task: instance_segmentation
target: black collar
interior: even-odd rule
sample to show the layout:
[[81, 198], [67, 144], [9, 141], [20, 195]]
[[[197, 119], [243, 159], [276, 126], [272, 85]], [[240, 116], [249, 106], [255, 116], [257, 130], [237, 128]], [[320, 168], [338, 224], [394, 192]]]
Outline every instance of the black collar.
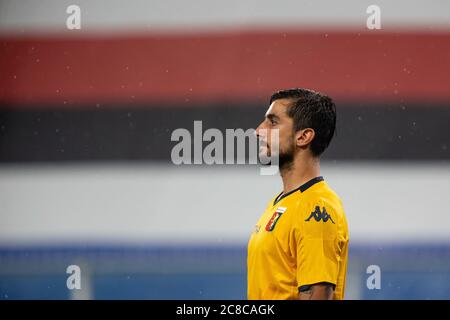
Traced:
[[288, 192], [289, 193], [283, 194], [282, 192], [275, 198], [274, 202], [273, 206], [274, 205], [280, 201], [280, 200], [293, 193], [299, 191], [303, 193], [304, 192], [309, 188], [315, 184], [324, 180], [323, 176], [319, 176], [314, 178], [313, 178], [300, 186], [300, 187], [297, 188]]

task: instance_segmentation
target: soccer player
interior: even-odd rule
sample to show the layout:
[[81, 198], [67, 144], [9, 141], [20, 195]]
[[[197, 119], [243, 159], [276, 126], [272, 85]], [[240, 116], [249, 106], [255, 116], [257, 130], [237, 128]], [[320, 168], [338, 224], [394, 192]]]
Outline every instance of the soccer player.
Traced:
[[[335, 132], [336, 120], [336, 110], [334, 102], [328, 96], [306, 89], [290, 89], [273, 93], [265, 118], [255, 131], [260, 141], [260, 156], [278, 156], [280, 173], [283, 185], [283, 191], [270, 200], [265, 211], [257, 223], [248, 243], [248, 299], [343, 299], [344, 295], [349, 240], [347, 223], [342, 202], [320, 174], [320, 156], [328, 146]], [[271, 134], [272, 129], [279, 129], [279, 151], [272, 147]]]

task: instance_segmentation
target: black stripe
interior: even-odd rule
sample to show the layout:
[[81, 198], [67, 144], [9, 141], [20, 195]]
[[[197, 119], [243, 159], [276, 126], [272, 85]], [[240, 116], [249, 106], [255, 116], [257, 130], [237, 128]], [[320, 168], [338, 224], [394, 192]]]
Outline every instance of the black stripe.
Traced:
[[282, 199], [294, 193], [295, 192], [299, 191], [303, 193], [304, 192], [309, 188], [315, 184], [321, 181], [324, 181], [324, 178], [322, 176], [318, 176], [318, 177], [313, 178], [305, 183], [303, 184], [299, 187], [286, 193], [287, 194], [282, 194], [282, 191], [275, 199], [273, 205], [274, 205], [280, 201]]
[[[171, 150], [176, 143], [170, 140], [172, 131], [178, 128], [185, 128], [193, 132], [193, 120], [203, 120], [203, 130], [210, 128], [217, 128], [223, 132], [228, 128], [256, 128], [266, 112], [266, 105], [227, 106], [223, 105], [199, 106], [195, 108], [168, 105], [161, 107], [137, 107], [119, 106], [103, 109], [89, 108], [76, 110], [58, 111], [47, 110], [36, 106], [26, 111], [0, 106], [0, 162], [26, 162], [138, 160], [158, 160], [170, 163]], [[321, 157], [325, 160], [359, 160], [363, 159], [378, 160], [450, 160], [450, 106], [422, 106], [410, 107], [362, 104], [360, 105], [338, 106], [338, 122], [337, 133], [330, 146]]]
[[309, 188], [315, 184], [319, 182], [324, 181], [324, 179], [321, 175], [310, 180], [299, 187], [299, 189], [302, 193], [304, 192]]

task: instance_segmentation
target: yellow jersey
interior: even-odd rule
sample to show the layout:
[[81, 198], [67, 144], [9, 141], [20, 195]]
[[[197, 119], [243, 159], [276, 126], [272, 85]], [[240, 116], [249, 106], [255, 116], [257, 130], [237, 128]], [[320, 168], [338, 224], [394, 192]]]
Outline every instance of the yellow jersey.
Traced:
[[343, 299], [344, 295], [349, 241], [348, 228], [342, 202], [338, 196], [320, 176], [312, 179], [296, 189], [284, 195], [280, 194], [272, 199], [257, 224], [249, 240], [247, 261], [248, 275], [248, 299], [271, 300], [298, 299], [299, 290], [302, 286], [325, 282], [335, 285], [334, 299]]

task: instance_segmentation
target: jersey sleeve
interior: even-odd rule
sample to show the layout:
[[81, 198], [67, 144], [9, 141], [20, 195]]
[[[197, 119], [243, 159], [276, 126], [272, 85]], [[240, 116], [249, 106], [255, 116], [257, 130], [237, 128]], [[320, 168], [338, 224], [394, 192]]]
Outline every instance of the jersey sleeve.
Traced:
[[299, 210], [296, 240], [297, 242], [297, 287], [314, 284], [322, 282], [327, 282], [336, 285], [338, 280], [340, 252], [338, 235], [339, 231], [339, 225], [338, 216], [331, 206], [322, 200], [318, 200], [309, 202], [301, 206]]

